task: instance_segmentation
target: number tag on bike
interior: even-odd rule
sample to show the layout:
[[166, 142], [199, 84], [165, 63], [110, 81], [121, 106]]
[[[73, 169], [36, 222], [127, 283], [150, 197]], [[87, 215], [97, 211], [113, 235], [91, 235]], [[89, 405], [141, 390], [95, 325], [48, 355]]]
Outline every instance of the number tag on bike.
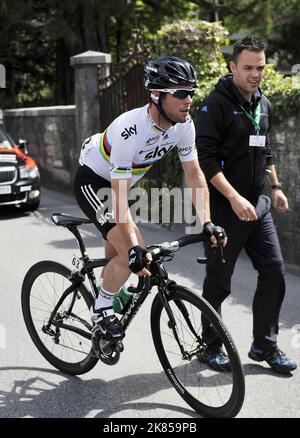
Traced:
[[72, 260], [72, 264], [76, 269], [80, 271], [83, 267], [83, 261], [77, 256], [75, 254]]

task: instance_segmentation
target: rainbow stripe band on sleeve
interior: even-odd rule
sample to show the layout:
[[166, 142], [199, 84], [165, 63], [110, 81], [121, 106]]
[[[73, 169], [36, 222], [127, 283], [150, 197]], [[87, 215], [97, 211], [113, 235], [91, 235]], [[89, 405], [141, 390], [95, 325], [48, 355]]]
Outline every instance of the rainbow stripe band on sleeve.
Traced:
[[100, 141], [100, 147], [99, 149], [101, 154], [106, 161], [110, 161], [111, 147], [111, 146], [108, 141], [107, 136], [107, 130], [105, 130], [101, 136]]
[[132, 172], [135, 175], [142, 175], [148, 171], [152, 166], [154, 162], [149, 163], [137, 164], [133, 163]]
[[120, 166], [113, 170], [113, 173], [116, 174], [122, 174], [131, 173], [134, 175], [139, 176], [144, 174], [152, 167], [152, 163], [150, 164], [147, 163], [146, 165], [142, 164], [133, 164], [132, 168], [130, 167], [124, 167]]
[[[132, 168], [130, 167], [126, 167], [120, 166], [113, 170], [114, 175], [115, 174], [122, 174], [131, 173], [134, 175], [138, 176], [142, 175], [148, 171], [151, 168], [155, 161], [150, 161], [152, 162], [148, 162], [139, 164], [134, 163], [132, 164]], [[109, 162], [110, 160], [111, 150], [111, 146], [108, 141], [107, 136], [107, 130], [105, 130], [101, 136], [100, 141], [100, 147], [99, 149], [101, 154], [105, 160]]]

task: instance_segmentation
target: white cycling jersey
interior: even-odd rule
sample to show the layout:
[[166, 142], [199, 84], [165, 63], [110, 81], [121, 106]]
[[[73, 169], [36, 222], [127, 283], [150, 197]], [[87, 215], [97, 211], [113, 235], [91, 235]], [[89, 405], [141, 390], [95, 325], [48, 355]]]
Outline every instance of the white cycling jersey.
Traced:
[[148, 104], [143, 107], [134, 109], [123, 114], [116, 118], [103, 133], [96, 134], [86, 140], [83, 144], [79, 161], [81, 165], [85, 165], [92, 169], [95, 173], [109, 181], [113, 179], [131, 178], [133, 185], [149, 170], [154, 163], [164, 157], [172, 148], [177, 147], [180, 159], [183, 162], [192, 161], [197, 159], [197, 152], [195, 144], [195, 128], [192, 120], [189, 116], [185, 123], [178, 123], [171, 127], [165, 131], [159, 128], [153, 121], [148, 111], [149, 106]]

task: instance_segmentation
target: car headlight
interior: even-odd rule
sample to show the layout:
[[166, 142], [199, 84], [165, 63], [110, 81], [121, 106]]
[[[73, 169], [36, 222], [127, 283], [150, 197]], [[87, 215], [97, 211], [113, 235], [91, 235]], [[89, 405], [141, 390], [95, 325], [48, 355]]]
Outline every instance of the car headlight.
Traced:
[[37, 167], [28, 168], [23, 166], [21, 167], [20, 168], [20, 177], [25, 179], [29, 178], [30, 179], [34, 179], [38, 177], [39, 177], [39, 171]]

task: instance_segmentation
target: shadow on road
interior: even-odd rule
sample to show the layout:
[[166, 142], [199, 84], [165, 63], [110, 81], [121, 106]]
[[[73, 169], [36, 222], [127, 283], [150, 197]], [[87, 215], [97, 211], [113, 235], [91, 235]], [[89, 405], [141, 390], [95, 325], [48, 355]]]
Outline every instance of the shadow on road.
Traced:
[[[174, 413], [193, 418], [199, 418], [199, 415], [190, 409], [162, 403], [132, 402], [134, 400], [145, 397], [169, 387], [169, 383], [163, 372], [150, 374], [137, 374], [120, 378], [107, 382], [101, 379], [82, 380], [78, 377], [66, 375], [61, 373], [43, 368], [10, 367], [0, 368], [0, 371], [25, 371], [32, 376], [24, 380], [15, 380], [11, 391], [0, 390], [0, 418], [18, 418], [28, 416], [36, 418], [83, 418], [87, 416], [106, 418], [126, 410], [145, 411], [151, 411], [151, 417], [159, 417], [159, 413], [154, 414], [156, 410], [162, 410], [165, 416], [167, 411], [171, 418]], [[56, 381], [58, 376], [64, 380], [54, 383], [54, 376]]]
[[243, 364], [243, 368], [245, 376], [254, 375], [268, 375], [273, 378], [275, 377], [276, 378], [285, 379], [293, 377], [293, 373], [283, 374], [277, 373], [270, 368], [267, 364], [263, 365], [258, 364], [246, 363], [247, 364]]

